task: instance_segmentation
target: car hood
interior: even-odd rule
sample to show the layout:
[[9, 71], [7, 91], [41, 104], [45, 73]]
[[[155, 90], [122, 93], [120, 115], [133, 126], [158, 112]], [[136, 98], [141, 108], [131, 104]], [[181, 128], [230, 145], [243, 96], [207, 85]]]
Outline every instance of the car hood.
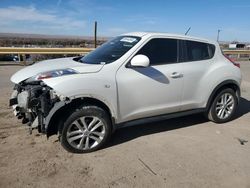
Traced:
[[30, 66], [24, 68], [20, 70], [13, 75], [12, 74], [11, 81], [14, 83], [20, 83], [20, 82], [36, 75], [43, 72], [47, 72], [49, 71], [61, 69], [68, 68], [74, 69], [80, 73], [90, 73], [99, 72], [102, 68], [105, 65], [99, 64], [86, 64], [78, 62], [73, 60], [73, 57], [69, 57], [71, 58], [62, 58], [47, 60], [36, 63]]

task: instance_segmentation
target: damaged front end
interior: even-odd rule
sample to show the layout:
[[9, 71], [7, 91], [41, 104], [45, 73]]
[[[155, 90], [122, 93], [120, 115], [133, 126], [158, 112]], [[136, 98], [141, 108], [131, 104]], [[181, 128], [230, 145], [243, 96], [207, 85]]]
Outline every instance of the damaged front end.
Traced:
[[49, 113], [56, 103], [60, 101], [59, 95], [56, 95], [53, 89], [46, 85], [45, 85], [43, 81], [39, 80], [40, 81], [35, 81], [27, 83], [24, 81], [20, 83], [15, 85], [14, 90], [11, 97], [9, 105], [13, 107], [14, 113], [18, 119], [22, 119], [22, 123], [28, 125], [30, 129], [30, 134], [33, 129], [37, 128], [39, 133], [46, 133], [46, 118], [49, 114]]
[[16, 73], [11, 77], [11, 82], [16, 83], [10, 101], [9, 105], [13, 107], [14, 113], [18, 119], [22, 119], [22, 123], [26, 124], [30, 127], [30, 131], [36, 127], [40, 133], [47, 133], [47, 131], [51, 118], [56, 111], [58, 109], [63, 106], [69, 102], [68, 98], [57, 94], [52, 88], [45, 84], [44, 79], [56, 78], [57, 77], [75, 74], [79, 73], [73, 69], [67, 68], [52, 70], [45, 72], [40, 72], [38, 68], [43, 69], [47, 68], [43, 64], [39, 63], [31, 66], [21, 70]]

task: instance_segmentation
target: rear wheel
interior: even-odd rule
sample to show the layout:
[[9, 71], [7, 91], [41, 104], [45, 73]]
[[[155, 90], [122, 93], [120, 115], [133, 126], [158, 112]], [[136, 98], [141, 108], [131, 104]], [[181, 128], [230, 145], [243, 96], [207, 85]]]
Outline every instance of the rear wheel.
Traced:
[[214, 122], [219, 123], [224, 123], [230, 121], [233, 117], [234, 115], [238, 104], [237, 103], [237, 99], [235, 91], [230, 88], [227, 88], [218, 93], [218, 94], [215, 98], [209, 110], [208, 115], [208, 119]]
[[61, 137], [61, 144], [67, 151], [75, 153], [85, 153], [89, 152], [94, 151], [101, 148], [108, 140], [111, 134], [111, 124], [109, 116], [107, 112], [101, 108], [94, 106], [84, 106], [71, 114], [64, 124]]

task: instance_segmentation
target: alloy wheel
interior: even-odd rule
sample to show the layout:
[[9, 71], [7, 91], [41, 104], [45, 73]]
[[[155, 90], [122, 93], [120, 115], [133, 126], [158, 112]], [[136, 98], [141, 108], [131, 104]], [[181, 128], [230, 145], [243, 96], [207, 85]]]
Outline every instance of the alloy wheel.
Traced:
[[235, 105], [234, 97], [229, 93], [224, 93], [219, 99], [216, 104], [216, 109], [215, 107], [217, 117], [221, 119], [225, 119], [229, 117], [233, 110]]
[[74, 121], [68, 128], [67, 130], [67, 134], [66, 139], [67, 137], [67, 142], [73, 147], [79, 150], [86, 150], [91, 149], [95, 147], [101, 143], [104, 137], [106, 132], [104, 122], [99, 118], [95, 116], [83, 116]]

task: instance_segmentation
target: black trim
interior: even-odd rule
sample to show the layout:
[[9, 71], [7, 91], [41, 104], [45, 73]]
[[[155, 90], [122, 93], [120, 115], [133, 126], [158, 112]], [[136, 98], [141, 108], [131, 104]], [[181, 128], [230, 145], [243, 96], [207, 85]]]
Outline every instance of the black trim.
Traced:
[[177, 59], [176, 63], [179, 63], [180, 59], [180, 55], [181, 51], [180, 46], [181, 48], [180, 41], [179, 39], [175, 39], [177, 40]]
[[200, 108], [196, 109], [190, 110], [178, 112], [166, 114], [150, 117], [142, 118], [125, 122], [121, 123], [115, 125], [115, 129], [118, 129], [124, 127], [136, 125], [141, 124], [146, 122], [147, 123], [159, 121], [175, 118], [184, 116], [194, 114], [206, 112], [206, 108]]
[[186, 62], [185, 61], [186, 58], [187, 54], [186, 56], [185, 44], [184, 40], [178, 40], [179, 42], [179, 59], [178, 63]]
[[17, 98], [11, 98], [9, 101], [9, 106], [12, 106], [18, 104]]
[[47, 130], [50, 122], [50, 121], [56, 112], [58, 112], [59, 108], [60, 109], [67, 104], [69, 103], [62, 101], [59, 102], [55, 103], [56, 104], [52, 107], [54, 108], [51, 108], [48, 114], [45, 118], [45, 123], [44, 121], [45, 125], [45, 127]]

